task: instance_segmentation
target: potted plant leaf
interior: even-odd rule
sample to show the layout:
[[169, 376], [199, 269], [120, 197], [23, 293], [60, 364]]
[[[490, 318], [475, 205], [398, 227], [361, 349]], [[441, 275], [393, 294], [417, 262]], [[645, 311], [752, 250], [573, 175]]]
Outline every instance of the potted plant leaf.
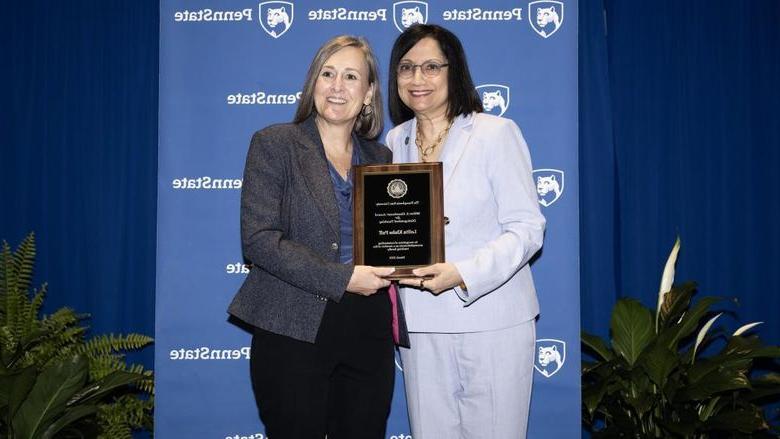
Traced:
[[709, 308], [723, 299], [716, 297], [703, 297], [694, 303], [692, 299], [697, 287], [691, 282], [673, 286], [675, 265], [680, 246], [679, 237], [668, 258], [662, 277], [656, 310], [652, 310], [629, 298], [620, 299], [613, 309], [610, 328], [611, 338], [610, 343], [588, 333], [582, 332], [582, 343], [596, 361], [582, 363], [582, 394], [584, 423], [596, 438], [708, 438], [715, 437], [744, 438], [777, 437], [777, 428], [770, 426], [763, 409], [764, 404], [780, 396], [780, 375], [774, 373], [754, 374], [754, 362], [758, 359], [775, 359], [780, 356], [780, 347], [764, 345], [757, 336], [748, 333], [762, 322], [746, 324], [729, 335], [718, 352], [704, 357], [700, 351], [718, 337], [712, 326], [723, 313], [713, 314]]
[[30, 291], [35, 252], [34, 235], [30, 234], [13, 252], [5, 241], [0, 249], [0, 437], [12, 439], [85, 438], [131, 438], [133, 430], [152, 430], [153, 394], [153, 373], [139, 365], [128, 365], [123, 357], [125, 352], [140, 349], [150, 344], [152, 339], [143, 335], [101, 335], [86, 339], [87, 327], [81, 325], [87, 315], [79, 315], [69, 308], [62, 308], [49, 315], [40, 315], [47, 285]]

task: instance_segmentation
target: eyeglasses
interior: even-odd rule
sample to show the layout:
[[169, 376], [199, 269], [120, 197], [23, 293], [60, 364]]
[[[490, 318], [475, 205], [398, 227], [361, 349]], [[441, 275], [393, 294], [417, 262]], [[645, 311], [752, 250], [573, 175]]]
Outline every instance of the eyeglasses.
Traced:
[[400, 78], [408, 79], [414, 76], [415, 69], [419, 67], [423, 75], [427, 77], [437, 77], [441, 72], [442, 68], [447, 67], [449, 63], [439, 63], [431, 61], [428, 61], [421, 64], [414, 64], [406, 62], [398, 64], [397, 73]]

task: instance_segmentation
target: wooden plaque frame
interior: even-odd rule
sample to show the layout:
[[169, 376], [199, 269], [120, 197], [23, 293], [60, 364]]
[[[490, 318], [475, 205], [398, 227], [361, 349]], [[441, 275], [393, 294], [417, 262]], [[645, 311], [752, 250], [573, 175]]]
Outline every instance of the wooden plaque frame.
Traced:
[[[444, 225], [442, 164], [438, 162], [414, 163], [355, 166], [353, 174], [353, 258], [356, 265], [394, 266], [397, 270], [387, 279], [415, 278], [412, 269], [444, 261]], [[423, 224], [416, 225], [386, 226], [397, 227], [394, 231], [383, 230], [384, 236], [396, 232], [420, 236], [418, 230], [428, 227], [429, 235], [420, 237], [415, 245], [423, 250], [404, 250], [403, 243], [397, 248], [376, 250], [377, 245], [385, 243], [372, 242], [378, 236], [371, 230], [366, 230], [367, 219], [370, 224], [376, 223], [376, 218], [366, 218], [368, 210], [368, 216], [387, 215], [376, 211], [383, 209], [379, 205], [393, 204], [392, 209], [402, 211], [408, 207], [400, 205], [415, 202], [411, 195], [407, 198], [407, 194], [421, 194], [421, 200], [427, 200], [427, 205], [422, 201], [408, 208], [407, 212], [412, 216], [419, 215], [428, 220], [423, 219]], [[416, 251], [417, 264], [405, 263], [408, 254]], [[367, 253], [380, 253], [388, 255], [388, 259], [375, 255], [367, 257]], [[409, 188], [406, 181], [416, 179], [415, 187]], [[423, 182], [424, 187], [419, 187], [420, 175], [424, 175]], [[366, 184], [367, 179], [375, 180], [370, 186]], [[391, 260], [400, 258], [398, 265]], [[419, 256], [419, 251], [423, 251], [423, 258]], [[367, 251], [367, 246], [371, 246], [372, 251]], [[391, 236], [382, 239], [393, 239]]]

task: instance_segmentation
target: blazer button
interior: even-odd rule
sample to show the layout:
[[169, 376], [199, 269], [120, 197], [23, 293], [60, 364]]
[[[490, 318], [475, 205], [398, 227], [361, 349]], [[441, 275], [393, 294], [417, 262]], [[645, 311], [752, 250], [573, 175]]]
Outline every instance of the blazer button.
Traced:
[[333, 242], [331, 245], [331, 249], [335, 251], [336, 249], [337, 251], [339, 247], [337, 243]]

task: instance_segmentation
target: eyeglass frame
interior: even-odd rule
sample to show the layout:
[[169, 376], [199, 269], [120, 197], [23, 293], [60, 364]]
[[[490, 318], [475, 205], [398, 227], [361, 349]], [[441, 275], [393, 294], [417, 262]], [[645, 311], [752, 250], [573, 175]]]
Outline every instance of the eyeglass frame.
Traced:
[[[426, 77], [431, 78], [439, 76], [443, 67], [448, 67], [450, 63], [440, 63], [433, 61], [427, 61], [420, 64], [415, 64], [408, 62], [403, 62], [399, 63], [396, 69], [397, 76], [400, 78], [410, 78], [414, 76], [416, 68], [419, 68], [422, 74]], [[439, 67], [436, 72], [432, 74], [428, 74], [422, 67], [426, 65], [435, 65]], [[401, 73], [400, 68], [404, 65], [411, 65], [411, 72], [406, 77], [406, 73]]]

